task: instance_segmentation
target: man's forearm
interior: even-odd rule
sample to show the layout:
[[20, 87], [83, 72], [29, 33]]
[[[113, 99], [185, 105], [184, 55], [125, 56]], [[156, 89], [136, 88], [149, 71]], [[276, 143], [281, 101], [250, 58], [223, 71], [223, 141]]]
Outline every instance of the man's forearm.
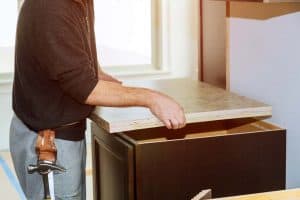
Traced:
[[100, 80], [96, 86], [88, 97], [85, 103], [91, 105], [102, 106], [117, 107], [140, 106], [149, 108], [152, 113], [159, 119], [162, 121], [167, 128], [172, 129], [170, 128], [176, 129], [181, 128], [185, 126], [185, 117], [184, 112], [181, 106], [171, 98], [159, 92], [154, 91], [149, 89], [142, 88], [126, 87], [118, 83], [108, 81]]
[[142, 88], [127, 87], [123, 86], [120, 84], [112, 82], [100, 80], [92, 92], [89, 96], [86, 101], [86, 104], [93, 105], [101, 106], [118, 107], [136, 106], [149, 107], [154, 94], [154, 92], [148, 89]]

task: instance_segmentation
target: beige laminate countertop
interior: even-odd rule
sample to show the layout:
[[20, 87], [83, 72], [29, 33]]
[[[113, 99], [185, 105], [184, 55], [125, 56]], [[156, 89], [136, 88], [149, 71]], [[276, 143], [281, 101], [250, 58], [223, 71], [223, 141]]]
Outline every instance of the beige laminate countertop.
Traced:
[[[172, 97], [181, 104], [185, 111], [187, 123], [193, 123], [229, 119], [253, 117], [260, 117], [271, 116], [272, 112], [271, 106], [227, 91], [201, 82], [189, 79], [167, 79], [165, 80], [133, 81], [122, 83], [127, 86], [144, 87], [160, 91]], [[164, 126], [147, 108], [136, 107], [126, 108], [97, 107], [91, 116], [91, 119], [108, 132], [111, 133], [121, 132], [133, 130], [150, 128]]]

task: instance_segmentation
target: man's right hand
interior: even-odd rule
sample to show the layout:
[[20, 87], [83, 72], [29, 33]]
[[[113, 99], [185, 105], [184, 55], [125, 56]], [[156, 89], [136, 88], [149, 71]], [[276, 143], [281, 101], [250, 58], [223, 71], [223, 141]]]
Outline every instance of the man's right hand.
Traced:
[[176, 129], [184, 127], [186, 122], [185, 117], [183, 110], [179, 104], [174, 100], [170, 97], [166, 95], [159, 92], [144, 88], [128, 87], [122, 85], [118, 83], [108, 81], [100, 80], [95, 87], [86, 100], [85, 103], [89, 105], [102, 106], [117, 107], [140, 106], [149, 108], [150, 110], [158, 119], [162, 121], [167, 128], [172, 129]]
[[150, 104], [149, 103], [149, 108], [154, 115], [163, 122], [165, 126], [169, 129], [177, 129], [182, 128], [186, 125], [186, 121], [184, 111], [182, 107], [174, 100], [168, 96], [158, 92], [154, 92]]

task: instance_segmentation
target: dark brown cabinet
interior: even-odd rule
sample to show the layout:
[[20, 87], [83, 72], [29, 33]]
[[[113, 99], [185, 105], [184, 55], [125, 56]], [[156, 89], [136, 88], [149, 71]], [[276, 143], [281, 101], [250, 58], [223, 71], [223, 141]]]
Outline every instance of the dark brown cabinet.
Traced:
[[285, 189], [286, 131], [276, 126], [263, 121], [248, 118], [196, 123], [189, 124], [183, 129], [172, 131], [163, 127], [153, 128], [110, 134], [93, 121], [92, 128], [94, 192], [94, 199], [100, 200], [189, 200], [204, 189], [212, 189], [213, 197], [220, 197]]

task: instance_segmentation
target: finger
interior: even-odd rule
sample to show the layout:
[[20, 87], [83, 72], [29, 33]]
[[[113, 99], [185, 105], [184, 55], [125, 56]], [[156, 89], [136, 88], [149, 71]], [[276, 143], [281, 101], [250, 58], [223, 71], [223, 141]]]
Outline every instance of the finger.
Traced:
[[185, 126], [186, 122], [185, 114], [181, 106], [180, 108], [177, 112], [177, 115], [175, 115], [176, 118], [179, 123], [179, 128], [181, 128]]
[[183, 107], [182, 109], [182, 115], [181, 113], [183, 127], [186, 126], [186, 118], [185, 113]]
[[179, 124], [179, 123], [176, 118], [173, 118], [170, 120], [172, 125], [172, 129], [178, 129], [180, 127]]
[[177, 120], [179, 124], [179, 128], [181, 128], [185, 127], [185, 121], [183, 117], [184, 116], [179, 116], [177, 119]]
[[183, 114], [182, 119], [182, 124], [184, 128], [186, 125], [186, 119], [185, 114]]
[[186, 127], [186, 123], [182, 123], [181, 127], [179, 128], [183, 128]]
[[181, 128], [185, 127], [185, 123], [184, 122], [180, 122], [179, 125], [180, 130]]
[[170, 120], [166, 119], [168, 120], [164, 120], [163, 122], [166, 127], [166, 128], [171, 129], [172, 129], [172, 126]]
[[178, 118], [177, 119], [180, 123], [181, 124], [185, 124], [186, 122], [185, 114], [184, 110], [180, 105], [180, 110], [178, 110], [178, 115], [177, 116]]

